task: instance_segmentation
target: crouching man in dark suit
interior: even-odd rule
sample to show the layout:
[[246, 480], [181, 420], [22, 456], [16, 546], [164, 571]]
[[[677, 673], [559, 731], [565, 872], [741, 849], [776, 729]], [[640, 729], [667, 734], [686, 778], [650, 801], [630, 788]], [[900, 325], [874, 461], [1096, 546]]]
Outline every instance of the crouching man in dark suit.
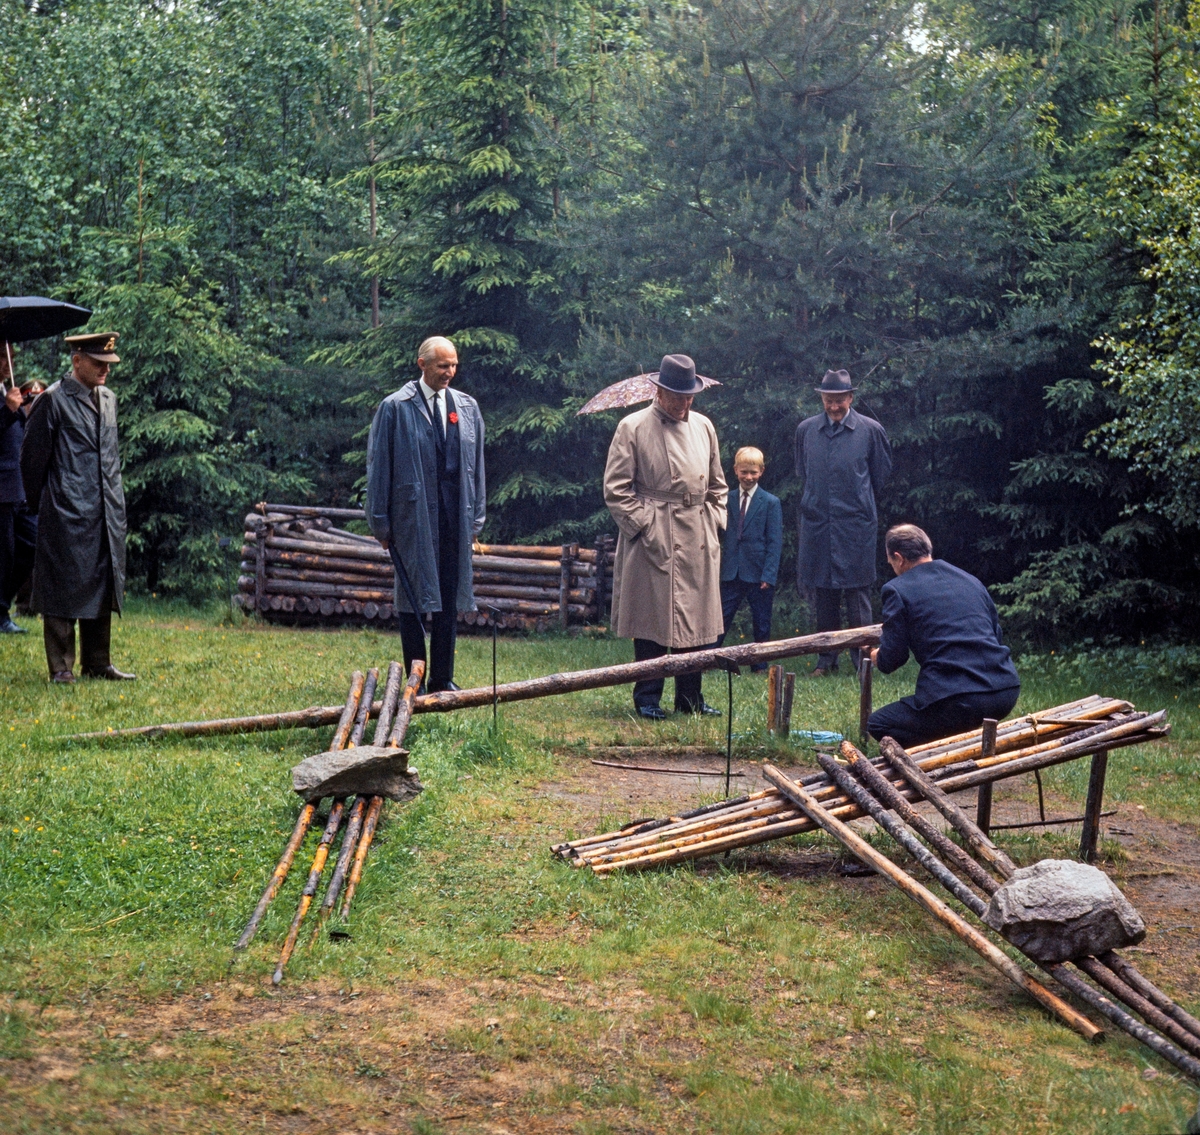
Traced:
[[1012, 710], [1020, 693], [1019, 679], [1008, 648], [1003, 646], [996, 607], [981, 581], [944, 561], [932, 559], [932, 544], [925, 532], [912, 524], [892, 527], [885, 536], [885, 552], [896, 577], [882, 588], [883, 630], [881, 644], [869, 654], [882, 673], [890, 673], [903, 666], [911, 652], [920, 666], [915, 694], [877, 709], [869, 718], [868, 733], [877, 740], [891, 735], [904, 749], [978, 728], [984, 718], [1002, 719]]
[[[729, 521], [724, 540], [720, 583], [724, 629], [716, 644], [721, 646], [743, 601], [747, 602], [751, 612], [755, 642], [770, 640], [773, 602], [782, 549], [782, 507], [779, 499], [760, 487], [758, 483], [765, 469], [765, 459], [759, 448], [743, 447], [734, 456], [734, 470], [739, 486], [736, 507], [732, 498], [729, 503]], [[752, 666], [753, 671], [767, 670], [766, 663]]]

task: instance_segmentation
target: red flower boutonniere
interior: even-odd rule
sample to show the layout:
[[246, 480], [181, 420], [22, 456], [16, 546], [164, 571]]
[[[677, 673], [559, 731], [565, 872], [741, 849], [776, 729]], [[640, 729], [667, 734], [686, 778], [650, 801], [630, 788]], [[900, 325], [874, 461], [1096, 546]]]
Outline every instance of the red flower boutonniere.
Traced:
[[448, 421], [452, 424], [458, 424], [458, 415], [456, 411], [451, 411], [448, 415]]

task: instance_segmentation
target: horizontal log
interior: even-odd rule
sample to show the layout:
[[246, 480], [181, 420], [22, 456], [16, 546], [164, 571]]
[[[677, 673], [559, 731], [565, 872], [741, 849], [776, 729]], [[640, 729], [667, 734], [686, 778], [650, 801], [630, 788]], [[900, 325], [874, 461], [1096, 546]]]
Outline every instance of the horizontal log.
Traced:
[[[479, 555], [472, 555], [472, 567], [477, 570], [496, 570], [520, 574], [535, 574], [542, 575], [549, 574], [546, 569], [547, 560], [522, 559]], [[578, 570], [575, 574], [584, 574]], [[577, 568], [585, 565], [576, 565]]]
[[321, 506], [302, 506], [261, 502], [255, 506], [259, 512], [284, 514], [294, 516], [328, 517], [332, 519], [347, 520], [366, 520], [365, 510], [359, 509], [334, 508]]
[[[507, 611], [537, 616], [559, 615], [559, 603], [539, 603], [535, 601], [500, 597], [479, 597], [477, 603], [479, 607], [491, 607], [501, 611]], [[581, 604], [568, 603], [568, 613], [577, 616], [586, 616], [588, 608]]]
[[305, 581], [373, 588], [392, 588], [392, 577], [343, 571], [325, 571], [305, 569], [297, 569], [277, 564], [267, 564], [266, 579]]
[[551, 546], [499, 545], [483, 544], [476, 542], [472, 549], [475, 555], [541, 559], [551, 560], [558, 563], [561, 558], [561, 546]]
[[[701, 670], [726, 669], [810, 654], [877, 646], [881, 636], [881, 625], [759, 643], [751, 643], [590, 670], [562, 673], [494, 687], [497, 702], [510, 702], [629, 683]], [[336, 723], [344, 707], [340, 704], [330, 707], [315, 707], [292, 714], [276, 714], [252, 718], [224, 719], [219, 722], [188, 722], [146, 726], [105, 732], [74, 734], [65, 739], [79, 740], [115, 737], [182, 735], [186, 736], [252, 731], [262, 728], [316, 727]], [[469, 690], [445, 691], [425, 695], [414, 702], [414, 712], [446, 712], [460, 708], [491, 705], [494, 688], [487, 686]], [[243, 722], [267, 719], [289, 723], [243, 728]]]
[[[508, 702], [676, 676], [680, 674], [742, 666], [811, 654], [878, 646], [882, 628], [876, 625], [834, 632], [827, 632], [762, 643], [750, 643], [698, 651], [597, 669], [563, 673], [501, 685], [496, 688], [497, 701]], [[417, 698], [417, 712], [446, 712], [461, 708], [491, 704], [493, 692], [491, 686], [472, 690], [444, 691]]]
[[[265, 542], [268, 549], [276, 549], [320, 555], [328, 554], [329, 545], [316, 541], [275, 536], [269, 536]], [[385, 563], [391, 563], [389, 554], [377, 544], [356, 546], [348, 543], [338, 546], [338, 557]]]
[[371, 559], [352, 558], [339, 555], [321, 555], [310, 553], [282, 550], [268, 546], [265, 552], [265, 561], [268, 565], [279, 564], [294, 568], [308, 568], [326, 571], [334, 571], [343, 570], [356, 573], [391, 578], [394, 574], [390, 559], [385, 562]]
[[382, 602], [392, 600], [394, 596], [392, 590], [365, 586], [357, 587], [346, 584], [334, 584], [272, 579], [268, 577], [264, 584], [266, 594], [318, 596], [337, 599], [344, 598]]
[[[480, 582], [476, 581], [473, 586], [475, 597], [503, 597], [536, 600], [541, 599], [558, 603], [560, 594], [559, 588], [553, 588], [526, 586], [514, 586]], [[591, 595], [580, 590], [573, 589], [568, 591], [568, 605], [574, 604], [587, 605], [591, 600]]]
[[535, 574], [473, 569], [473, 579], [477, 584], [493, 583], [507, 585], [552, 587], [557, 590], [560, 582], [560, 574], [556, 571], [552, 574]]

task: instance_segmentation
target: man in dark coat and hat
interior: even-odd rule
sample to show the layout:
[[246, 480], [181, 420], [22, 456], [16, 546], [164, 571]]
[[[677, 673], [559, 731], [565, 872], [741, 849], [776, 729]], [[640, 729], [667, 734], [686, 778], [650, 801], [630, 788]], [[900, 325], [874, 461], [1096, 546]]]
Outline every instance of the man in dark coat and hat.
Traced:
[[447, 338], [434, 335], [420, 344], [417, 360], [420, 375], [381, 402], [373, 420], [368, 441], [366, 514], [372, 533], [391, 555], [396, 569], [395, 597], [406, 670], [415, 658], [427, 659], [422, 615], [433, 613], [426, 684], [429, 692], [460, 688], [453, 682], [458, 611], [474, 610], [472, 547], [486, 520], [484, 424], [477, 401], [462, 391], [449, 389], [459, 367], [455, 345]]
[[27, 424], [21, 454], [21, 470], [29, 509], [39, 516], [32, 605], [43, 615], [45, 649], [52, 682], [74, 683], [75, 621], [80, 623], [81, 672], [84, 676], [115, 680], [134, 680], [136, 675], [119, 671], [110, 660], [111, 613], [121, 611], [125, 578], [126, 515], [118, 447], [116, 396], [105, 386], [111, 364], [120, 361], [115, 352], [116, 332], [65, 337], [72, 350], [72, 371], [48, 388], [35, 402]]
[[0, 408], [0, 634], [23, 634], [25, 629], [14, 622], [10, 613], [11, 602], [32, 572], [36, 541], [37, 521], [27, 508], [20, 468], [20, 454], [25, 425], [33, 400], [44, 387], [34, 381], [18, 388], [14, 383], [5, 390], [5, 383], [12, 383], [9, 344], [0, 344], [0, 390], [4, 395]]
[[[875, 581], [878, 526], [875, 496], [890, 475], [892, 464], [890, 444], [882, 424], [852, 409], [855, 388], [847, 370], [828, 371], [816, 389], [822, 399], [823, 411], [799, 423], [795, 436], [796, 473], [805, 483], [799, 507], [799, 543], [797, 569], [800, 590], [811, 592], [818, 631], [840, 630], [843, 598], [845, 602], [848, 628], [871, 624], [871, 588]], [[838, 653], [819, 654], [814, 674], [823, 675], [837, 671]], [[851, 660], [857, 669], [860, 651], [851, 650]]]

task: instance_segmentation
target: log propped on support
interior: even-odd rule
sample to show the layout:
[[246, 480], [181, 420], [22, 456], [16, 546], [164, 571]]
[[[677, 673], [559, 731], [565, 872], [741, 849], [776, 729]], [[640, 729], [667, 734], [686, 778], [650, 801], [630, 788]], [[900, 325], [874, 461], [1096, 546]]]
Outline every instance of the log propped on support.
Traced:
[[[699, 671], [726, 670], [792, 657], [876, 646], [880, 642], [882, 627], [877, 625], [766, 642], [723, 647], [608, 667], [557, 674], [499, 685], [427, 694], [415, 700], [413, 713], [444, 712], [491, 705], [494, 700], [505, 703], [670, 677]], [[92, 740], [114, 738], [180, 736], [206, 736], [294, 728], [315, 728], [336, 723], [342, 711], [341, 705], [238, 718], [172, 723], [69, 735], [65, 740]], [[381, 702], [371, 706], [371, 717], [378, 716]]]

